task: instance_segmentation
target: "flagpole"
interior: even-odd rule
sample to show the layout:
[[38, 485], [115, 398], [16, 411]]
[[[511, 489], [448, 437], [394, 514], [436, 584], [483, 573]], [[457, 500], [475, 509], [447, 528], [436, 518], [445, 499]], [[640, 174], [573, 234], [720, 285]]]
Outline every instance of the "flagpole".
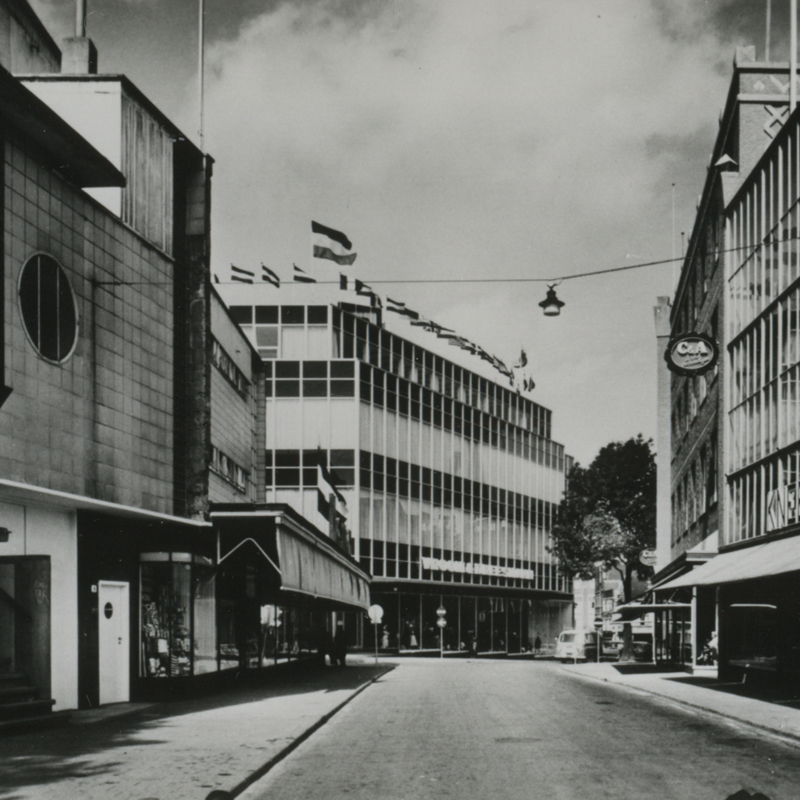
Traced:
[[765, 41], [765, 61], [770, 62], [770, 49], [771, 27], [771, 0], [767, 0], [766, 5]]
[[198, 52], [199, 104], [199, 144], [201, 152], [204, 152], [204, 4], [205, 0], [199, 0], [199, 21]]
[[790, 114], [795, 110], [797, 102], [797, 89], [796, 85], [797, 65], [797, 0], [791, 0], [790, 7], [790, 73], [789, 77], [790, 81]]

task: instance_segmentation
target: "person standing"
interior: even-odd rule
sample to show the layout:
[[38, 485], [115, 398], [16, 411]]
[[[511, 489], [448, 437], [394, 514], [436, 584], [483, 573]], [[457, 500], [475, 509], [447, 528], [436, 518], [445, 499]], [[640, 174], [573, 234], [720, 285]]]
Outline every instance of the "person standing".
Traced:
[[344, 621], [338, 621], [336, 630], [333, 641], [332, 656], [331, 660], [333, 665], [345, 666], [346, 654], [346, 635], [344, 625]]
[[535, 655], [539, 655], [540, 654], [541, 646], [541, 639], [537, 632], [534, 643], [534, 651]]

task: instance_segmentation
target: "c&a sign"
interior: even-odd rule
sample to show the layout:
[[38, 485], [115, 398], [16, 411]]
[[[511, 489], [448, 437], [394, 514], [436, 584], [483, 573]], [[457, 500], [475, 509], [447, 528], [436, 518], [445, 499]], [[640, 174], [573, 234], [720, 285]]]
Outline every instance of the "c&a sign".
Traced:
[[718, 351], [716, 343], [712, 338], [704, 334], [691, 333], [678, 336], [671, 340], [664, 355], [668, 368], [677, 374], [687, 376], [701, 375], [708, 371], [716, 364], [718, 357]]
[[784, 486], [772, 491], [767, 494], [766, 509], [765, 532], [769, 533], [799, 523], [800, 519], [798, 512], [798, 498], [800, 494], [800, 484], [796, 483]]

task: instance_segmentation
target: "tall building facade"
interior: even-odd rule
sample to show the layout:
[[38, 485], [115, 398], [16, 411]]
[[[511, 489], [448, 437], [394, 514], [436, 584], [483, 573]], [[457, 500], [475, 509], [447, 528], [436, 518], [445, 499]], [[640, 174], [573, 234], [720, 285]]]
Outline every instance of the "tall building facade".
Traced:
[[289, 504], [320, 526], [327, 524], [317, 511], [317, 462], [323, 461], [346, 498], [353, 555], [372, 577], [371, 601], [384, 609], [380, 626], [366, 625], [361, 642], [388, 650], [515, 653], [530, 651], [537, 636], [546, 644], [572, 621], [572, 587], [548, 549], [550, 527], [564, 488], [566, 461], [562, 446], [551, 437], [551, 412], [516, 390], [488, 364], [402, 316], [383, 310], [369, 299], [320, 284], [260, 285], [222, 284], [218, 288], [232, 315], [265, 360], [267, 394], [265, 491], [267, 500]]
[[[738, 52], [733, 81], [695, 227], [692, 242], [711, 226], [718, 232], [704, 251], [713, 253], [713, 307], [716, 340], [720, 350], [715, 415], [700, 425], [707, 433], [693, 442], [673, 426], [673, 454], [680, 464], [687, 447], [694, 451], [715, 436], [719, 456], [704, 492], [716, 495], [717, 548], [708, 548], [705, 559], [701, 542], [688, 534], [698, 493], [679, 489], [673, 495], [673, 542], [688, 539], [687, 546], [669, 568], [656, 575], [658, 598], [681, 600], [688, 610], [675, 613], [683, 619], [682, 661], [697, 666], [702, 646], [714, 631], [718, 634], [720, 675], [740, 677], [743, 673], [800, 676], [800, 632], [796, 624], [799, 607], [794, 588], [800, 568], [800, 542], [796, 500], [800, 446], [798, 315], [800, 276], [797, 259], [797, 205], [800, 198], [800, 116], [789, 110], [786, 66], [755, 62], [753, 47]], [[697, 276], [702, 260], [689, 251], [674, 302], [673, 332], [686, 331], [683, 321], [705, 312], [697, 297]], [[678, 378], [673, 380], [673, 409], [683, 402]], [[715, 205], [711, 224], [704, 211]]]

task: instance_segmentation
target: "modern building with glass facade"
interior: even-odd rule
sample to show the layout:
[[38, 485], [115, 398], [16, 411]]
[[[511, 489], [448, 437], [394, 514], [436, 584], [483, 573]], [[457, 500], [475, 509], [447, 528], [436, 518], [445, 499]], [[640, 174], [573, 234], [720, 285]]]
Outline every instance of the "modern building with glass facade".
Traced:
[[[317, 509], [317, 463], [322, 459], [348, 502], [352, 554], [372, 577], [371, 597], [385, 611], [379, 629], [367, 623], [359, 633], [359, 643], [372, 648], [377, 629], [379, 649], [401, 651], [425, 651], [518, 653], [530, 651], [537, 636], [545, 645], [572, 623], [572, 588], [547, 547], [555, 510], [562, 497], [567, 463], [562, 446], [551, 439], [551, 412], [515, 389], [493, 366], [402, 316], [382, 309], [369, 298], [322, 284], [259, 285], [223, 284], [217, 287], [231, 314], [265, 360], [267, 396], [265, 492], [267, 501], [290, 504], [320, 528], [326, 524]], [[440, 640], [437, 611], [443, 609], [446, 623]]]

